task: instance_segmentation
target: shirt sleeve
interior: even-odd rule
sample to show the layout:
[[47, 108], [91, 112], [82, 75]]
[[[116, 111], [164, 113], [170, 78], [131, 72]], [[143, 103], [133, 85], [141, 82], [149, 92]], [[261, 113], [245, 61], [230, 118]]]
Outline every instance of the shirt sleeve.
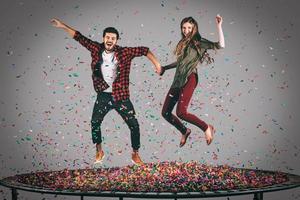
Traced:
[[221, 49], [220, 43], [218, 42], [213, 42], [208, 40], [204, 38], [201, 38], [201, 43], [200, 41], [201, 48], [203, 48], [207, 50], [210, 49], [215, 49], [213, 50], [217, 49]]
[[147, 47], [141, 46], [139, 47], [127, 47], [128, 52], [133, 58], [135, 57], [146, 56], [149, 50], [149, 48]]
[[78, 31], [76, 31], [74, 36], [73, 38], [77, 41], [83, 46], [88, 49], [88, 50], [92, 52], [92, 51], [96, 51], [99, 47], [99, 43], [91, 40], [89, 39], [83, 35]]

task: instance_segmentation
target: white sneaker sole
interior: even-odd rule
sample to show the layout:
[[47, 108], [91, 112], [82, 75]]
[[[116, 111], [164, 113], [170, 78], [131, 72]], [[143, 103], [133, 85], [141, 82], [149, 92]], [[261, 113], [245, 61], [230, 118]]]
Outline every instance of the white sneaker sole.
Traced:
[[103, 160], [105, 157], [105, 155], [104, 155], [101, 160], [98, 160], [93, 163], [95, 164], [102, 164]]
[[131, 159], [131, 162], [136, 165], [139, 166], [143, 165], [141, 164], [139, 164], [134, 161]]

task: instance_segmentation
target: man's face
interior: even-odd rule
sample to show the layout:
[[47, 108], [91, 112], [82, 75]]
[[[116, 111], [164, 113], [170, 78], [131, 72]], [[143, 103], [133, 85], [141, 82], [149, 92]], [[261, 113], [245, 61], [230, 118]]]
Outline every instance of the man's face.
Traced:
[[107, 51], [112, 51], [113, 49], [117, 43], [117, 34], [113, 33], [111, 33], [107, 32], [107, 34], [106, 32], [103, 38], [103, 40], [106, 52]]

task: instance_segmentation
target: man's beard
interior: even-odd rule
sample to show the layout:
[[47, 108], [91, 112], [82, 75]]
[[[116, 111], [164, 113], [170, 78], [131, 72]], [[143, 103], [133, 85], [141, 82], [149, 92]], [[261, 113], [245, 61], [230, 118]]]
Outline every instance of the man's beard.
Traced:
[[107, 44], [109, 43], [105, 43], [106, 45], [105, 46], [105, 50], [108, 51], [112, 51], [113, 50], [115, 45], [114, 45], [111, 43], [108, 44], [112, 44], [110, 45]]

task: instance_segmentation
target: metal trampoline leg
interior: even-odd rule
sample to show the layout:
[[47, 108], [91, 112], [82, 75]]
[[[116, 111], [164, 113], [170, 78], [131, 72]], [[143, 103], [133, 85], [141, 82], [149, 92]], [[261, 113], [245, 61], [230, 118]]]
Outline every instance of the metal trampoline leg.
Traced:
[[260, 193], [254, 193], [254, 199], [252, 200], [263, 200], [263, 192], [258, 192]]
[[84, 200], [84, 196], [81, 196], [81, 200]]
[[16, 189], [14, 188], [12, 188], [12, 200], [17, 200], [17, 198], [18, 194]]

